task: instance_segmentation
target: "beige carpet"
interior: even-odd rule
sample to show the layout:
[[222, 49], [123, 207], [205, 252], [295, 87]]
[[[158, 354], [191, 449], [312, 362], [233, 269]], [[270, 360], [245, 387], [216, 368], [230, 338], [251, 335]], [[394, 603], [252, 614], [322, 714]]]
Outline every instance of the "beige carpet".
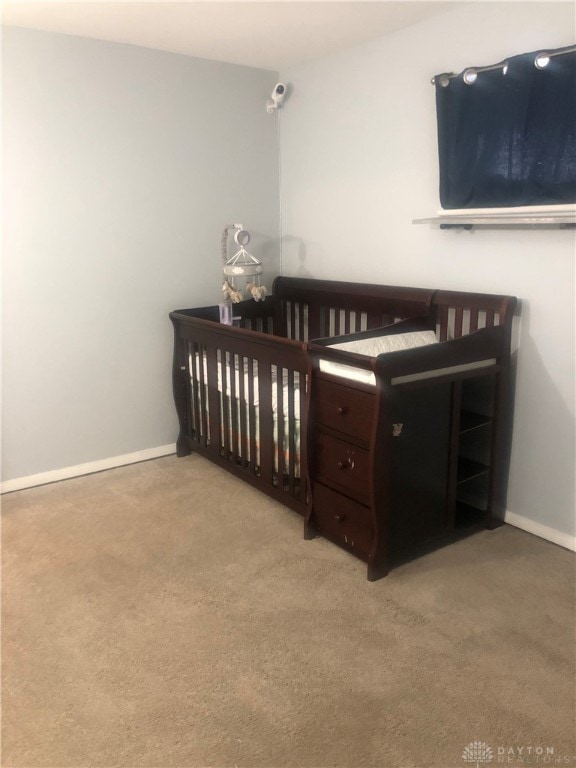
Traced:
[[[507, 765], [536, 765], [537, 749], [551, 750], [563, 765], [576, 765], [574, 739], [574, 562], [572, 553], [511, 527], [483, 533], [395, 568], [385, 580], [368, 584], [364, 565], [323, 539], [303, 541], [301, 518], [195, 455], [182, 460], [171, 457], [4, 496], [3, 502], [3, 766], [21, 768], [74, 766], [217, 768], [437, 767], [497, 765], [505, 748]], [[479, 763], [463, 761], [463, 749], [473, 741], [485, 742]], [[524, 748], [522, 764], [507, 750]]]

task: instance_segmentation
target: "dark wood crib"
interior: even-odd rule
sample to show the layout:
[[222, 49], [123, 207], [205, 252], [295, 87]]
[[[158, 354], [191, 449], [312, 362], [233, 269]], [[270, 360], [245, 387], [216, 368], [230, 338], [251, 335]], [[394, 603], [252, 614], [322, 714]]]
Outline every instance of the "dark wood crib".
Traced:
[[[176, 450], [180, 457], [196, 451], [303, 515], [306, 539], [321, 534], [366, 562], [370, 581], [385, 575], [393, 561], [418, 545], [449, 540], [472, 524], [493, 528], [503, 523], [510, 427], [510, 352], [512, 319], [517, 300], [506, 296], [280, 277], [264, 302], [247, 301], [235, 306], [235, 326], [220, 325], [218, 306], [174, 311], [170, 316], [175, 330], [173, 387], [180, 428]], [[335, 343], [375, 339], [433, 330], [439, 343], [375, 355], [359, 354], [330, 346]]]

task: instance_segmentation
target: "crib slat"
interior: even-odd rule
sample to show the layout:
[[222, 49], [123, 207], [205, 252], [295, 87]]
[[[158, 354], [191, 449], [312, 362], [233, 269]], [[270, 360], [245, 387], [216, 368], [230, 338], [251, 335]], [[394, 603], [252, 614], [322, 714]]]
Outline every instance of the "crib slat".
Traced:
[[[306, 447], [303, 442], [306, 438], [302, 428], [302, 417], [305, 413], [307, 392], [306, 394], [306, 376], [300, 373], [296, 373], [298, 384], [295, 394], [299, 399], [299, 418], [298, 423], [300, 430], [300, 438], [295, 432], [294, 439], [294, 454], [298, 455], [299, 463], [299, 481], [296, 487], [296, 496], [302, 503], [306, 503], [306, 462], [307, 458]], [[296, 468], [294, 468], [293, 476], [296, 477]], [[300, 444], [300, 450], [297, 449]]]
[[335, 336], [339, 335], [339, 314], [337, 309], [330, 307], [330, 321], [329, 336]]
[[272, 394], [271, 365], [267, 362], [259, 361], [258, 368], [259, 419], [260, 468], [262, 477], [266, 483], [272, 484], [273, 480], [273, 456], [274, 452], [273, 429]]
[[220, 399], [221, 409], [221, 441], [224, 452], [224, 457], [229, 460], [230, 450], [230, 413], [231, 405], [230, 386], [229, 380], [230, 378], [230, 368], [227, 351], [220, 349], [220, 361], [221, 393]]
[[191, 425], [193, 432], [193, 436], [196, 441], [200, 443], [200, 405], [198, 393], [198, 383], [196, 365], [197, 357], [198, 353], [196, 344], [188, 342], [186, 351], [189, 367], [190, 385], [190, 403], [187, 405], [190, 410], [191, 420]]
[[238, 356], [239, 372], [239, 397], [238, 395], [240, 414], [240, 426], [239, 445], [240, 457], [242, 460], [242, 466], [248, 466], [248, 447], [247, 424], [247, 405], [246, 398], [247, 396], [245, 384], [245, 367], [249, 363], [245, 357]]
[[[297, 394], [300, 398], [298, 420], [295, 424], [297, 428], [295, 435], [295, 456], [298, 463], [294, 471], [296, 482], [301, 494], [303, 489], [305, 489], [308, 476], [307, 463], [307, 431], [306, 415], [308, 407], [310, 382], [307, 372], [300, 371], [296, 373], [298, 381], [298, 389]], [[307, 502], [305, 493], [302, 497], [302, 502]]]
[[295, 374], [293, 370], [289, 368], [288, 375], [288, 383], [287, 387], [288, 395], [288, 427], [289, 433], [288, 437], [289, 455], [289, 493], [294, 496], [295, 462], [296, 449], [295, 430], [295, 409], [294, 405], [295, 393]]
[[298, 334], [299, 332], [298, 339], [303, 341], [307, 340], [306, 326], [307, 306], [302, 303], [299, 304], [298, 321]]
[[438, 315], [439, 331], [439, 341], [446, 341], [448, 334], [448, 315], [449, 309], [446, 305], [440, 307]]
[[463, 307], [460, 306], [455, 308], [454, 334], [454, 338], [462, 338], [463, 320]]
[[320, 332], [320, 337], [329, 336], [330, 334], [330, 307], [325, 307], [323, 306], [321, 311], [322, 313], [322, 326]]
[[232, 454], [231, 459], [235, 461], [238, 454], [238, 409], [241, 402], [238, 400], [237, 391], [237, 376], [238, 366], [237, 356], [231, 352], [229, 353], [230, 383], [230, 394], [231, 426], [230, 447]]
[[478, 308], [470, 308], [470, 334], [478, 330], [478, 322], [479, 312]]
[[309, 305], [308, 326], [308, 334], [309, 340], [315, 339], [321, 337], [323, 320], [323, 307], [316, 305]]
[[293, 339], [297, 339], [296, 322], [296, 306], [294, 302], [290, 302], [289, 306], [290, 330], [289, 338]]
[[297, 341], [298, 337], [298, 306], [294, 301], [291, 305], [292, 321], [292, 334], [291, 338]]
[[366, 313], [366, 326], [367, 330], [372, 330], [381, 326], [382, 322], [382, 318], [381, 314], [375, 311], [370, 311]]
[[336, 335], [335, 326], [335, 311], [332, 307], [327, 307], [327, 321], [326, 325], [325, 336], [332, 336]]
[[335, 336], [340, 336], [344, 333], [346, 333], [345, 328], [345, 321], [343, 315], [346, 314], [344, 310], [338, 307], [334, 310], [336, 329]]
[[206, 349], [203, 345], [198, 345], [198, 361], [200, 404], [201, 436], [201, 442], [206, 448], [209, 440], [209, 429], [207, 407], [207, 371], [205, 372]]
[[322, 308], [316, 305], [312, 304], [308, 306], [308, 339], [320, 338], [322, 336], [321, 329], [321, 312]]
[[249, 431], [250, 453], [250, 458], [249, 462], [250, 468], [254, 471], [256, 470], [257, 460], [256, 435], [256, 424], [254, 400], [254, 381], [258, 371], [258, 362], [252, 359], [248, 361], [248, 393]]
[[189, 356], [190, 377], [191, 387], [190, 391], [191, 403], [190, 401], [193, 434], [194, 438], [197, 442], [201, 442], [201, 409], [198, 376], [198, 369], [197, 365], [199, 353], [198, 349], [198, 345], [190, 342], [188, 350]]
[[207, 348], [206, 356], [207, 366], [208, 404], [210, 412], [210, 426], [214, 428], [214, 434], [211, 429], [207, 435], [208, 442], [207, 446], [216, 453], [219, 454], [220, 435], [222, 431], [222, 422], [220, 404], [220, 394], [218, 390], [218, 368], [217, 349], [215, 346]]
[[296, 334], [295, 339], [302, 340], [303, 336], [302, 337], [303, 331], [303, 306], [299, 301], [296, 305]]
[[350, 311], [348, 310], [344, 310], [344, 333], [349, 335], [350, 331]]
[[283, 368], [277, 366], [276, 371], [276, 395], [277, 437], [276, 443], [277, 459], [277, 467], [279, 482], [278, 488], [282, 489], [283, 485], [283, 477], [285, 473], [284, 436], [285, 429], [284, 420], [284, 403]]

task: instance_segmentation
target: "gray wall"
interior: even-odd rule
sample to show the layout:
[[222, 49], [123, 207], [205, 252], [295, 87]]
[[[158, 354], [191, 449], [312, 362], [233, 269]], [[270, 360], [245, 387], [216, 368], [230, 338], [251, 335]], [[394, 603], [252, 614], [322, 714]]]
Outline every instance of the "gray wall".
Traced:
[[[217, 301], [220, 281], [219, 242], [222, 224], [239, 219], [255, 233], [253, 251], [266, 259], [270, 276], [278, 271], [278, 157], [276, 116], [267, 115], [263, 106], [277, 74], [120, 45], [9, 28], [4, 32], [3, 71], [4, 209], [3, 476], [6, 480], [172, 443], [177, 431], [170, 390], [171, 331], [167, 318], [169, 309]], [[410, 222], [439, 208], [434, 91], [428, 80], [437, 72], [495, 61], [526, 50], [571, 44], [575, 12], [571, 3], [484, 3], [464, 6], [351, 51], [284, 72], [282, 78], [294, 83], [294, 92], [282, 111], [282, 272], [289, 274], [510, 293], [522, 298], [514, 437], [508, 506], [511, 511], [565, 533], [574, 533], [574, 232], [556, 230], [448, 232]]]
[[277, 117], [266, 114], [265, 102], [278, 76], [272, 72], [212, 62], [135, 47], [8, 27], [3, 36], [4, 245], [3, 434], [3, 480], [7, 480], [173, 443], [177, 433], [170, 383], [171, 345], [170, 309], [218, 302], [221, 281], [220, 236], [224, 223], [240, 220], [253, 233], [252, 253], [265, 258], [269, 275], [278, 274], [278, 172]]
[[412, 219], [434, 215], [439, 208], [435, 104], [430, 78], [438, 72], [463, 70], [466, 66], [495, 63], [514, 53], [572, 44], [576, 13], [572, 3], [481, 3], [455, 7], [449, 12], [347, 52], [281, 72], [281, 78], [293, 83], [293, 94], [281, 115], [282, 266], [285, 274], [515, 294], [522, 299], [521, 331], [519, 340], [514, 437], [508, 503], [510, 511], [564, 533], [574, 533], [574, 231], [540, 230], [441, 231], [431, 225], [412, 225]]

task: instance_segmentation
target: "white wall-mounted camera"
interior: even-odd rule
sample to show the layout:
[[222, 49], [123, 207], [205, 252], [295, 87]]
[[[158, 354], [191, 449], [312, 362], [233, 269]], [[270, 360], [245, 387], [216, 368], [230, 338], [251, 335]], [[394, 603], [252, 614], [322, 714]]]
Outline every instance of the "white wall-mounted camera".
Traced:
[[286, 92], [286, 86], [283, 82], [278, 82], [275, 86], [271, 94], [271, 98], [267, 100], [266, 107], [267, 112], [270, 114], [274, 113], [282, 104], [285, 98]]

